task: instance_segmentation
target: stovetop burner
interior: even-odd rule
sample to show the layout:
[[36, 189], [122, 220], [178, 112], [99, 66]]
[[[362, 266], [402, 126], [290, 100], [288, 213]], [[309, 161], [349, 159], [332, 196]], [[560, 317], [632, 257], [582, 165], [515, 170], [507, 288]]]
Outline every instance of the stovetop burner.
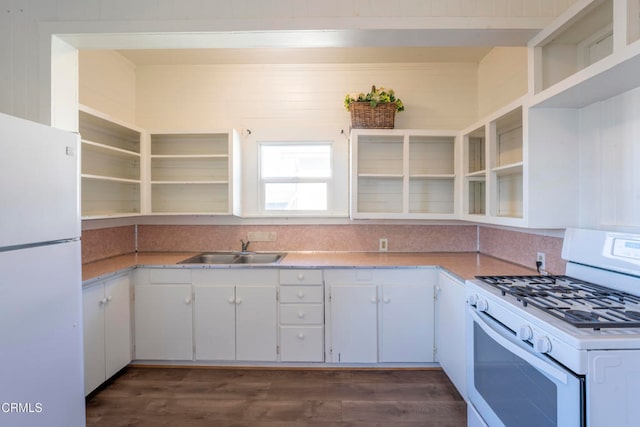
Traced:
[[476, 276], [476, 278], [500, 290], [503, 296], [509, 295], [516, 298], [523, 306], [531, 305], [548, 313], [579, 328], [631, 328], [640, 327], [640, 297], [631, 294], [561, 275], [550, 275], [546, 276]]

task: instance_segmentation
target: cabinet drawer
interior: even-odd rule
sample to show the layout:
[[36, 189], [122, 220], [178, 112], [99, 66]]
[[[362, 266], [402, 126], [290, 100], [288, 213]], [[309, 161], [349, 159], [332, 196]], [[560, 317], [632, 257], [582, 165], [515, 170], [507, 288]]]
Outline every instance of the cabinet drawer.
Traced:
[[285, 303], [323, 303], [323, 286], [280, 286], [280, 302]]
[[280, 328], [281, 350], [281, 361], [300, 362], [322, 362], [324, 359], [323, 344], [323, 327], [319, 326], [299, 327], [294, 327], [284, 326]]
[[284, 284], [295, 285], [299, 284], [302, 285], [320, 285], [323, 283], [322, 274], [322, 270], [312, 270], [288, 269], [280, 270], [280, 284]]
[[280, 304], [280, 322], [283, 324], [297, 325], [310, 324], [323, 324], [323, 308], [322, 304]]

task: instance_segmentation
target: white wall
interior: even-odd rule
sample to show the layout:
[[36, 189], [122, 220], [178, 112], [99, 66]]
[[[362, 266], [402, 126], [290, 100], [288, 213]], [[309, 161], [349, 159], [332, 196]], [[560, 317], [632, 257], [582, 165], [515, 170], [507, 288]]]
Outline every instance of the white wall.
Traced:
[[[204, 1], [198, 0], [93, 0], [5, 0], [0, 15], [0, 91], [0, 111], [45, 123], [51, 123], [51, 36], [55, 34], [85, 34], [134, 33], [161, 34], [169, 32], [195, 33], [205, 31], [319, 30], [336, 29], [354, 30], [397, 29], [436, 29], [430, 39], [405, 39], [409, 43], [431, 43], [442, 42], [446, 36], [450, 42], [458, 37], [470, 44], [479, 43], [477, 37], [464, 36], [464, 31], [471, 29], [494, 36], [505, 33], [502, 29], [535, 31], [543, 27], [575, 1], [573, 0], [502, 0], [462, 1], [440, 0], [426, 1], [404, 0], [396, 2], [385, 0], [330, 0], [326, 1], [306, 0], [247, 0], [239, 1], [217, 0]], [[110, 49], [123, 39], [100, 36], [85, 38], [73, 36], [68, 38], [69, 43], [79, 48], [81, 44]], [[161, 37], [153, 42], [169, 47], [170, 41]], [[357, 37], [348, 41], [358, 42]], [[386, 43], [384, 37], [378, 42]]]
[[640, 87], [607, 100], [590, 105], [580, 110], [580, 152], [579, 160], [580, 190], [580, 224], [584, 227], [640, 231]]
[[403, 100], [406, 110], [396, 115], [396, 128], [459, 129], [476, 118], [477, 65], [473, 63], [425, 63], [420, 64], [339, 64], [263, 65], [139, 66], [137, 70], [137, 124], [148, 129], [192, 129], [231, 128], [259, 130], [281, 126], [334, 126], [348, 131], [351, 117], [342, 105], [347, 92], [368, 92], [372, 84], [394, 89], [397, 96]]
[[495, 47], [480, 61], [478, 72], [478, 111], [479, 117], [484, 117], [527, 93], [527, 47]]
[[79, 100], [81, 104], [91, 107], [112, 117], [128, 123], [136, 123], [136, 73], [134, 64], [115, 51], [108, 51], [80, 50], [79, 55]]

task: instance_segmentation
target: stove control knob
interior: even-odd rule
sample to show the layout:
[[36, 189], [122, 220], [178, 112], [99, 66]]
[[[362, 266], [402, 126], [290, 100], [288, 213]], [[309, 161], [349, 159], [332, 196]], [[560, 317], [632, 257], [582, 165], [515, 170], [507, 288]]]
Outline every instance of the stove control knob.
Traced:
[[533, 332], [532, 328], [528, 325], [524, 325], [519, 328], [517, 332], [517, 336], [520, 340], [525, 341], [531, 340], [533, 337]]
[[476, 309], [481, 312], [485, 312], [488, 310], [489, 306], [488, 302], [487, 300], [482, 298], [483, 299], [478, 299], [477, 303], [476, 304]]
[[549, 338], [545, 336], [541, 336], [536, 339], [534, 343], [534, 350], [539, 353], [543, 354], [551, 352], [552, 346], [551, 342]]
[[468, 301], [469, 305], [474, 306], [477, 304], [478, 299], [478, 295], [477, 294], [473, 294], [469, 296]]

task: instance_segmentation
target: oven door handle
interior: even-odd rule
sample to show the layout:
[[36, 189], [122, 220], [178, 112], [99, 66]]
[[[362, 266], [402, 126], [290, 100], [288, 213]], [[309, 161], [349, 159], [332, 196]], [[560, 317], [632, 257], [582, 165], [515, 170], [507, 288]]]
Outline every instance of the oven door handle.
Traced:
[[528, 350], [523, 348], [508, 338], [504, 336], [502, 332], [496, 326], [490, 325], [494, 322], [486, 318], [482, 318], [472, 309], [468, 307], [468, 313], [477, 324], [494, 340], [509, 351], [522, 359], [543, 373], [564, 384], [568, 384], [568, 375], [560, 369], [552, 365], [550, 361], [544, 361], [532, 353]]

